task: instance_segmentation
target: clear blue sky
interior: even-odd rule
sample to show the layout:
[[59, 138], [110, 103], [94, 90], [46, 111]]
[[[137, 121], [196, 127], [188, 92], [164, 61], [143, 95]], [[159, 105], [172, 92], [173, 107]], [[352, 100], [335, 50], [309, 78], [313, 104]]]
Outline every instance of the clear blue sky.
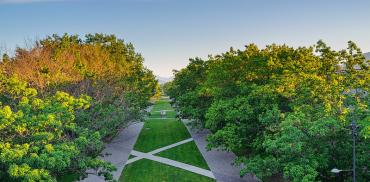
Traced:
[[261, 47], [273, 43], [286, 43], [293, 46], [306, 46], [314, 44], [317, 40], [322, 39], [335, 49], [345, 49], [347, 40], [353, 40], [366, 52], [370, 52], [370, 0], [238, 0], [0, 0], [0, 48], [14, 49], [16, 45], [23, 47], [25, 40], [45, 37], [54, 33], [84, 34], [97, 32], [101, 33], [114, 34], [128, 42], [132, 42], [145, 59], [145, 65], [154, 71], [156, 75], [168, 76], [172, 74], [172, 69], [178, 69], [186, 66], [190, 57], [205, 57], [210, 54], [222, 53], [231, 47], [240, 48], [249, 43], [255, 43]]

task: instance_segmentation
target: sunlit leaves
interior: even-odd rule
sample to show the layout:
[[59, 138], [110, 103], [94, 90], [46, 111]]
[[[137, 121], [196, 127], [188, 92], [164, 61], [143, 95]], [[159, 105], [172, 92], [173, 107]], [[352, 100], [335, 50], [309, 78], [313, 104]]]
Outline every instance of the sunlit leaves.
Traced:
[[360, 49], [352, 41], [348, 42], [348, 50], [334, 51], [322, 41], [318, 41], [315, 46], [294, 48], [286, 45], [269, 45], [262, 49], [253, 44], [248, 45], [244, 50], [231, 50], [220, 55], [212, 56], [206, 61], [191, 61], [187, 67], [175, 73], [174, 81], [166, 85], [166, 92], [174, 99], [182, 116], [199, 121], [206, 127], [212, 131], [208, 138], [209, 143], [208, 148], [220, 148], [233, 152], [238, 155], [238, 162], [245, 164], [241, 172], [242, 176], [250, 171], [263, 180], [314, 181], [324, 181], [333, 180], [333, 176], [328, 172], [332, 168], [350, 168], [351, 161], [350, 124], [353, 120], [357, 121], [359, 133], [357, 140], [358, 166], [360, 171], [357, 178], [362, 179], [369, 177], [366, 163], [369, 159], [367, 152], [369, 144], [369, 99], [368, 95], [370, 82], [369, 62], [365, 60]]
[[[21, 181], [38, 181], [42, 180], [51, 181], [56, 181], [50, 174], [57, 174], [68, 169], [79, 168], [78, 160], [82, 160], [87, 157], [82, 152], [89, 152], [86, 150], [101, 150], [102, 145], [99, 133], [93, 133], [86, 129], [81, 128], [75, 125], [75, 110], [88, 108], [90, 103], [89, 97], [85, 96], [79, 98], [75, 98], [66, 93], [58, 92], [53, 96], [42, 99], [35, 97], [36, 93], [30, 95], [28, 87], [23, 87], [25, 84], [15, 78], [9, 78], [1, 77], [0, 84], [10, 89], [2, 89], [0, 94], [7, 95], [7, 105], [0, 106], [0, 157], [1, 171], [8, 171], [8, 177]], [[20, 89], [13, 89], [9, 86], [17, 86], [21, 85]], [[96, 160], [92, 158], [87, 158], [85, 161]], [[104, 166], [93, 166], [96, 167], [102, 167], [104, 173]], [[98, 164], [105, 165], [103, 161]], [[86, 166], [83, 170], [92, 166]]]

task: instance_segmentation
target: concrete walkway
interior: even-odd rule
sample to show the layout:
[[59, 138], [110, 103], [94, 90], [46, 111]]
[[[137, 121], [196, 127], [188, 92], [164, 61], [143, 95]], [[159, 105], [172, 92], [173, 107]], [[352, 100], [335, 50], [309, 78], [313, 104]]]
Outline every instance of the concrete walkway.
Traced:
[[[217, 150], [207, 151], [206, 148], [207, 143], [206, 141], [206, 137], [209, 133], [209, 131], [192, 129], [187, 125], [188, 120], [183, 120], [183, 121], [192, 137], [188, 139], [157, 149], [147, 153], [136, 151], [132, 149], [144, 124], [142, 121], [129, 126], [123, 130], [113, 139], [111, 143], [106, 144], [105, 148], [102, 153], [104, 157], [100, 157], [104, 160], [110, 162], [117, 167], [117, 171], [113, 172], [114, 179], [118, 180], [125, 165], [144, 158], [162, 163], [189, 171], [215, 179], [219, 182], [255, 182], [259, 181], [250, 176], [246, 176], [240, 179], [239, 174], [240, 168], [233, 166], [232, 164], [236, 156], [232, 153]], [[153, 155], [157, 153], [189, 142], [194, 140], [198, 148], [202, 154], [210, 168], [211, 171], [187, 164], [158, 156]], [[88, 177], [81, 181], [85, 182], [103, 182], [104, 178], [93, 174], [89, 174]], [[136, 157], [128, 160], [130, 153]], [[175, 119], [173, 118], [155, 118], [158, 119]], [[91, 173], [95, 171], [87, 171]], [[147, 109], [150, 111], [151, 107]]]
[[166, 158], [161, 157], [152, 155], [147, 153], [144, 153], [136, 151], [132, 151], [131, 154], [136, 156], [154, 161], [159, 162], [164, 164], [182, 169], [198, 174], [211, 178], [215, 179], [215, 178], [212, 172], [208, 170], [204, 169], [191, 165], [180, 162]]
[[[120, 176], [126, 162], [131, 152], [139, 134], [144, 124], [143, 122], [139, 122], [131, 125], [121, 131], [111, 142], [111, 143], [106, 144], [105, 148], [102, 153], [105, 157], [100, 157], [104, 160], [112, 163], [117, 169], [113, 174], [114, 179], [118, 180]], [[84, 182], [101, 182], [105, 181], [104, 177], [96, 176], [98, 175], [89, 174], [88, 177], [82, 180]], [[87, 172], [93, 172], [95, 171], [91, 170]]]
[[[181, 145], [187, 143], [191, 141], [193, 141], [193, 139], [191, 138], [184, 140], [167, 146], [157, 149], [147, 153], [148, 154], [153, 155], [168, 149]], [[126, 163], [126, 165], [132, 163], [136, 161], [145, 158], [143, 157], [138, 157], [140, 156], [129, 159]], [[132, 152], [131, 151], [131, 155], [138, 156], [136, 155]]]
[[180, 145], [193, 141], [193, 137], [188, 139], [163, 147], [147, 153], [145, 153], [133, 150], [130, 155], [132, 155], [137, 156], [127, 161], [126, 165], [135, 162], [135, 161], [143, 159], [143, 158], [151, 160], [165, 164], [182, 169], [198, 174], [209, 177], [215, 179], [215, 177], [211, 171], [194, 166], [180, 162], [173, 160], [153, 155], [161, 152]]
[[188, 126], [189, 120], [182, 120], [188, 129], [196, 144], [206, 161], [218, 182], [257, 182], [259, 181], [250, 175], [247, 175], [240, 179], [240, 173], [239, 175], [240, 167], [232, 166], [234, 159], [237, 157], [233, 153], [212, 149], [214, 150], [208, 151], [206, 149], [207, 144], [206, 137], [210, 132], [206, 130], [200, 130], [192, 128]]

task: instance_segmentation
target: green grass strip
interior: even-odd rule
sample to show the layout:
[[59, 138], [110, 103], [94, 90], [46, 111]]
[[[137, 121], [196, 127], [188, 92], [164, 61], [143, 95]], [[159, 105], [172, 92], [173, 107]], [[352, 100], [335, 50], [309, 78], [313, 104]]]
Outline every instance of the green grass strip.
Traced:
[[168, 110], [173, 110], [173, 109], [170, 104], [169, 101], [170, 100], [166, 100], [162, 99], [163, 100], [158, 100], [153, 106], [152, 111]]
[[[175, 119], [176, 113], [175, 111], [166, 111], [166, 119], [152, 119], [155, 118], [160, 118], [160, 112], [155, 112], [162, 110], [173, 110], [168, 100], [161, 99], [154, 104], [150, 115], [143, 127], [134, 146], [134, 150], [146, 153], [181, 141], [192, 137], [191, 136], [184, 125], [180, 120]], [[119, 181], [132, 182], [170, 182], [174, 181], [179, 182], [212, 182], [216, 181], [210, 178], [168, 165], [145, 159], [141, 159], [125, 166]], [[188, 164], [209, 170], [209, 168], [194, 142], [190, 142], [164, 151], [156, 155]], [[134, 157], [130, 155], [130, 159]]]
[[206, 162], [200, 152], [199, 152], [197, 147], [194, 141], [187, 143], [161, 152], [154, 155], [170, 159], [184, 163], [188, 164], [205, 169], [210, 170]]
[[184, 170], [174, 167], [170, 166], [146, 159], [141, 160], [137, 161], [126, 166], [125, 167], [121, 176], [119, 180], [121, 182], [213, 182], [216, 180], [200, 175]]
[[[174, 111], [166, 111], [165, 119], [166, 118], [175, 118], [176, 116], [176, 112]], [[149, 116], [149, 118], [160, 118], [162, 117], [160, 112], [151, 112]]]
[[156, 149], [182, 141], [191, 137], [183, 123], [181, 121], [174, 119], [165, 119], [167, 120], [159, 119], [148, 119], [145, 123], [134, 147], [134, 151], [135, 150], [146, 153]]

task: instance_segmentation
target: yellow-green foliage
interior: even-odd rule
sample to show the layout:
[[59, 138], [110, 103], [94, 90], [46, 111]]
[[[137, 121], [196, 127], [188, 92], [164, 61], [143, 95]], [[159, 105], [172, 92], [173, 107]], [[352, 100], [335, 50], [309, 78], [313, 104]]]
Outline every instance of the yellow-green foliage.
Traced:
[[44, 97], [55, 94], [58, 91], [63, 91], [74, 96], [87, 95], [93, 98], [90, 109], [77, 113], [77, 121], [81, 124], [93, 130], [98, 131], [105, 137], [112, 136], [121, 127], [125, 125], [130, 121], [136, 119], [140, 119], [140, 110], [147, 106], [148, 100], [156, 93], [157, 87], [157, 82], [152, 72], [143, 66], [143, 59], [141, 55], [136, 53], [132, 44], [127, 44], [122, 40], [117, 38], [113, 35], [93, 34], [86, 35], [84, 39], [66, 34], [62, 36], [54, 35], [36, 42], [35, 47], [29, 50], [17, 49], [15, 57], [9, 61], [0, 65], [0, 69], [4, 70], [7, 76], [15, 75], [21, 80], [25, 81], [38, 90], [40, 95]]
[[86, 169], [90, 168], [99, 169], [99, 175], [103, 175], [108, 179], [113, 178], [109, 172], [115, 169], [112, 165], [96, 158], [103, 148], [102, 138], [107, 139], [116, 134], [118, 130], [126, 125], [129, 121], [141, 118], [141, 110], [146, 107], [150, 98], [156, 93], [157, 83], [152, 72], [143, 66], [143, 59], [140, 54], [136, 53], [132, 44], [128, 44], [112, 35], [90, 34], [84, 39], [66, 34], [62, 36], [54, 35], [36, 42], [34, 47], [28, 50], [18, 48], [14, 57], [10, 58], [5, 62], [0, 63], [0, 126], [0, 179], [7, 181], [55, 181], [55, 177], [70, 173], [85, 176]]
[[[86, 156], [86, 152], [100, 151], [102, 147], [99, 133], [94, 133], [77, 125], [75, 121], [75, 111], [89, 108], [91, 99], [87, 96], [82, 96], [79, 98], [75, 98], [64, 92], [58, 92], [54, 95], [41, 99], [37, 97], [37, 90], [27, 87], [25, 82], [19, 81], [16, 77], [7, 78], [0, 74], [0, 93], [1, 97], [0, 114], [0, 178], [9, 181], [55, 181], [55, 176], [64, 172], [76, 169], [80, 170], [92, 167], [89, 163], [95, 159]], [[103, 171], [113, 169], [110, 165], [100, 161]]]
[[156, 91], [154, 96], [152, 97], [155, 99], [159, 99], [161, 97], [162, 93], [162, 91], [161, 86], [158, 82], [155, 88], [155, 92]]

